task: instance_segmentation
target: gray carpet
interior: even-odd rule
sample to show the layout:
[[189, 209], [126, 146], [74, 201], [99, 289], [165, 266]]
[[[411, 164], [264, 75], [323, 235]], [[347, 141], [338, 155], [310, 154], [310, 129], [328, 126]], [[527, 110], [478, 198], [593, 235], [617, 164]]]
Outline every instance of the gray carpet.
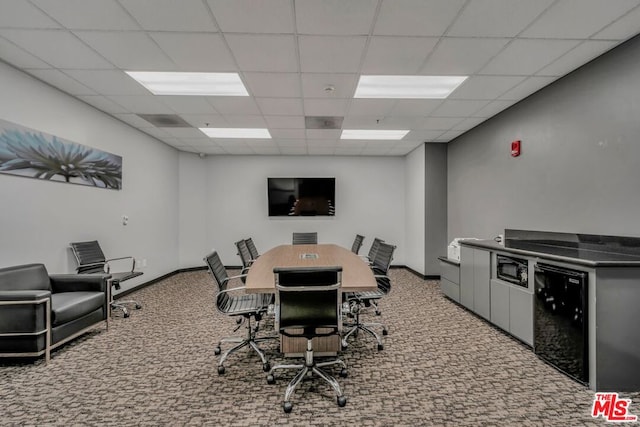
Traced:
[[[30, 363], [0, 360], [0, 425], [140, 425], [147, 426], [170, 425], [346, 425], [363, 426], [386, 425], [508, 425], [605, 425], [604, 420], [589, 417], [594, 393], [538, 360], [531, 350], [443, 297], [436, 281], [422, 281], [403, 269], [392, 270], [393, 292], [381, 302], [382, 316], [389, 328], [384, 350], [378, 353], [373, 339], [360, 335], [342, 355], [349, 367], [349, 378], [339, 380], [348, 399], [347, 406], [339, 409], [329, 387], [315, 381], [305, 381], [295, 395], [293, 412], [287, 416], [280, 408], [286, 380], [268, 386], [257, 355], [245, 350], [229, 358], [226, 375], [218, 377], [213, 349], [219, 337], [230, 335], [236, 323], [214, 310], [214, 284], [205, 271], [179, 274], [132, 294], [145, 306], [127, 319], [115, 318], [109, 331], [100, 328], [55, 351], [48, 366], [41, 360]], [[622, 395], [632, 399], [631, 413], [640, 413], [640, 393]], [[282, 361], [274, 343], [267, 347], [272, 364]]]

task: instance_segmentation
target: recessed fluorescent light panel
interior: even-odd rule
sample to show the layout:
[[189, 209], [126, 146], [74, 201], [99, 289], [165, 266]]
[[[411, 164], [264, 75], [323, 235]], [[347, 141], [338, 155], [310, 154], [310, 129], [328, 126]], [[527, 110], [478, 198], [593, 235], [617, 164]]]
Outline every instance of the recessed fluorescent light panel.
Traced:
[[410, 130], [358, 130], [346, 129], [342, 131], [340, 139], [375, 140], [399, 140], [403, 138]]
[[200, 128], [198, 129], [211, 138], [238, 138], [271, 139], [271, 136], [267, 128]]
[[467, 76], [396, 76], [362, 75], [359, 80], [354, 97], [357, 98], [381, 98], [404, 99], [443, 99], [448, 97], [460, 84], [466, 80]]
[[126, 73], [155, 95], [179, 95], [202, 96], [250, 96], [237, 73], [211, 73], [189, 72], [140, 72], [126, 71]]

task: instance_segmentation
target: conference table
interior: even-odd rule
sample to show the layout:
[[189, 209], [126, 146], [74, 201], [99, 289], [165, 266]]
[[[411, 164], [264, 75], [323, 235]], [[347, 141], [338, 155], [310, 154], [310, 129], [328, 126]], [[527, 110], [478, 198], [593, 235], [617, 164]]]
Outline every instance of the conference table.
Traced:
[[[312, 244], [310, 245], [281, 245], [273, 248], [259, 256], [254, 262], [249, 270], [245, 284], [245, 291], [251, 293], [275, 293], [275, 276], [272, 270], [276, 267], [321, 267], [342, 266], [341, 287], [343, 293], [373, 291], [377, 289], [377, 284], [372, 271], [366, 262], [356, 254], [340, 246], [332, 244]], [[313, 338], [314, 352], [320, 355], [331, 355], [340, 350], [340, 336], [335, 336]], [[294, 338], [282, 336], [280, 351], [286, 355], [300, 355], [306, 350], [306, 340], [302, 338]]]

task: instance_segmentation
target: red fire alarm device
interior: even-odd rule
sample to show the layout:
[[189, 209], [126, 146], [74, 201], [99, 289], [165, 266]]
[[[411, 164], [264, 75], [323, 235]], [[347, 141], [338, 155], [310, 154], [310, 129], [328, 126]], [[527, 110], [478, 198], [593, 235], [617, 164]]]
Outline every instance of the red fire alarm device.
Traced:
[[511, 156], [514, 157], [518, 157], [521, 153], [521, 142], [520, 140], [516, 140], [511, 143]]

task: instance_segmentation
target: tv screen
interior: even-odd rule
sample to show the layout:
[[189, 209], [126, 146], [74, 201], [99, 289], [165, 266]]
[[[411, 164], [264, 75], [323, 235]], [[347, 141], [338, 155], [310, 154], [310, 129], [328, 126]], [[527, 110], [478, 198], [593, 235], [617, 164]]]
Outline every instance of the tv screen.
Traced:
[[335, 216], [335, 178], [268, 178], [268, 208], [269, 216]]

